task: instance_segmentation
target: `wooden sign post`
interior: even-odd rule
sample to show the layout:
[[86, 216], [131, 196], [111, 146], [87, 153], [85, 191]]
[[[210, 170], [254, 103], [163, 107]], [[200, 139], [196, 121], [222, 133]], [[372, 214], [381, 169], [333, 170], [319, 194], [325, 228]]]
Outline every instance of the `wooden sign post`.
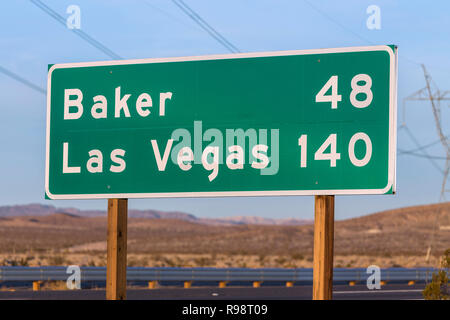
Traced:
[[319, 195], [315, 197], [314, 240], [314, 251], [313, 274], [313, 300], [332, 300], [333, 274], [334, 228], [334, 195]]
[[107, 248], [107, 271], [106, 294], [106, 300], [126, 300], [126, 280], [127, 258], [127, 205], [128, 199], [108, 199]]

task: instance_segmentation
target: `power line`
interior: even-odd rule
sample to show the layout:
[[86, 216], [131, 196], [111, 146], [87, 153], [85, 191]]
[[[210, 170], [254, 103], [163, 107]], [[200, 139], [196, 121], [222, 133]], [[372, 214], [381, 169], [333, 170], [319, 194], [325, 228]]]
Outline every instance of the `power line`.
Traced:
[[[82, 31], [78, 29], [72, 29], [72, 31], [84, 40], [107, 55], [114, 59], [121, 60], [122, 58], [111, 50]], [[17, 81], [42, 94], [46, 94], [46, 90], [43, 88], [29, 81], [15, 73], [1, 66], [0, 67], [0, 72]], [[52, 9], [43, 3], [39, 0], [29, 0], [34, 4], [54, 19], [66, 27], [66, 19], [60, 15]]]
[[[415, 153], [417, 152], [403, 150], [398, 148], [399, 154], [409, 155], [423, 158], [432, 159], [445, 160], [448, 158], [441, 156], [426, 155]], [[442, 170], [441, 173], [443, 173]]]
[[[415, 152], [423, 150], [440, 143], [442, 141], [439, 139], [428, 144], [424, 145], [419, 148], [417, 148], [409, 150], [404, 150], [401, 152], [408, 153], [415, 153]], [[447, 139], [450, 138], [450, 135], [447, 135], [446, 137]]]
[[238, 53], [241, 51], [229, 41], [210, 25], [202, 18], [191, 8], [185, 3], [181, 0], [172, 0], [172, 2], [190, 18], [196, 23], [212, 37], [221, 44], [232, 53]]
[[[446, 154], [445, 161], [445, 167], [442, 171], [443, 177], [439, 201], [443, 201], [445, 198], [445, 194], [447, 191], [446, 186], [450, 171], [450, 148], [448, 136], [445, 135], [442, 127], [440, 101], [450, 101], [450, 91], [440, 91], [427, 71], [424, 65], [422, 65], [426, 86], [410, 95], [404, 99], [404, 107], [406, 101], [421, 100], [426, 100], [430, 101], [437, 132], [440, 141]], [[427, 262], [430, 257], [432, 248], [434, 245], [436, 233], [439, 224], [439, 220], [441, 209], [438, 209], [436, 213], [435, 219], [425, 259]], [[421, 150], [424, 154], [425, 152], [423, 146]], [[431, 161], [432, 159], [428, 156]]]
[[356, 37], [368, 43], [373, 45], [374, 43], [371, 41], [361, 36], [357, 33], [348, 28], [332, 17], [314, 5], [310, 2], [306, 0], [303, 0], [304, 4], [305, 3], [314, 10], [318, 13], [338, 26], [342, 29], [352, 34]]
[[[122, 60], [122, 58], [111, 50], [82, 31], [78, 29], [72, 29], [73, 32], [86, 41], [107, 55], [114, 59]], [[42, 94], [46, 94], [46, 90], [43, 88], [27, 80], [15, 73], [1, 66], [0, 67], [0, 72], [17, 81]], [[60, 15], [52, 9], [43, 3], [39, 0], [29, 0], [34, 4], [54, 19], [66, 27], [66, 19]]]
[[[79, 29], [73, 28], [75, 29], [69, 29], [72, 31], [78, 36], [111, 58], [117, 60], [122, 60], [123, 58], [89, 35]], [[60, 15], [55, 11], [41, 1], [39, 0], [29, 0], [34, 4], [40, 9], [57, 21], [66, 27], [66, 19]]]
[[145, 4], [155, 10], [166, 16], [179, 23], [185, 26], [198, 30], [198, 28], [193, 26], [192, 24], [188, 23], [163, 9], [151, 3], [147, 0], [144, 0], [144, 4]]
[[1, 66], [0, 67], [0, 72], [19, 82], [20, 82], [25, 85], [32, 89], [41, 93], [45, 95], [46, 94], [46, 90], [37, 85], [36, 85], [29, 81]]
[[422, 65], [426, 86], [405, 98], [403, 103], [405, 112], [406, 101], [430, 101], [433, 115], [438, 136], [446, 155], [443, 159], [446, 160], [445, 167], [442, 171], [444, 176], [441, 188], [440, 201], [444, 200], [446, 191], [446, 184], [450, 169], [450, 146], [448, 138], [444, 133], [442, 126], [442, 121], [440, 103], [442, 101], [450, 101], [450, 91], [441, 91], [436, 85], [431, 77], [428, 73], [424, 65]]
[[[375, 45], [375, 43], [371, 41], [350, 29], [351, 28], [348, 28], [337, 20], [332, 17], [325, 12], [314, 5], [309, 1], [307, 0], [303, 0], [304, 4], [305, 3], [314, 10], [321, 15], [338, 26], [345, 31], [352, 34], [354, 36], [372, 45]], [[418, 65], [420, 65], [420, 63], [406, 57], [402, 55], [400, 55], [402, 58], [408, 61], [413, 64]]]
[[405, 131], [416, 146], [417, 149], [422, 152], [422, 156], [430, 161], [430, 162], [439, 172], [443, 174], [445, 172], [444, 171], [426, 151], [422, 147], [409, 128], [408, 128], [405, 123], [402, 127], [406, 130]]

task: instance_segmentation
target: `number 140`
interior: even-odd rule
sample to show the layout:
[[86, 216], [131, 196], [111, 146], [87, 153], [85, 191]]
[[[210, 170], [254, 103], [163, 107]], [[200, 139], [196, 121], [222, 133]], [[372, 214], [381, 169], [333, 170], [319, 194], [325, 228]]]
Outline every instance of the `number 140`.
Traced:
[[[371, 140], [368, 135], [362, 132], [360, 132], [353, 135], [349, 142], [348, 149], [349, 158], [353, 165], [358, 167], [362, 167], [368, 164], [371, 158], [372, 154], [372, 144]], [[315, 153], [314, 160], [330, 160], [330, 167], [336, 167], [336, 162], [341, 159], [341, 154], [337, 152], [337, 134], [330, 134], [323, 144], [319, 148]], [[308, 136], [305, 134], [298, 139], [298, 143], [301, 148], [300, 163], [301, 168], [307, 167], [307, 142]], [[365, 144], [366, 148], [366, 153], [362, 159], [358, 159], [355, 154], [355, 145], [358, 140], [362, 140]], [[328, 147], [330, 145], [330, 152], [325, 154], [325, 151]]]

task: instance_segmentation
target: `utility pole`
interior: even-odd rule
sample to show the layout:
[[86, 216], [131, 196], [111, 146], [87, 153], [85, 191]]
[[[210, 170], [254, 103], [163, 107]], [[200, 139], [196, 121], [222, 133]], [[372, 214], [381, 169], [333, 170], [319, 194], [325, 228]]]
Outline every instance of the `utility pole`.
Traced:
[[[446, 186], [450, 171], [450, 147], [449, 138], [444, 133], [442, 126], [441, 108], [440, 103], [442, 101], [450, 101], [450, 90], [444, 91], [440, 91], [427, 71], [425, 65], [421, 65], [423, 71], [426, 84], [424, 88], [420, 89], [404, 99], [403, 108], [403, 125], [406, 126], [405, 115], [405, 101], [430, 101], [431, 105], [437, 133], [446, 155], [445, 158], [445, 168], [442, 170], [443, 178], [439, 200], [439, 202], [444, 201], [446, 193], [450, 191], [450, 190], [447, 190]], [[437, 210], [436, 217], [430, 242], [427, 250], [426, 261], [428, 262], [431, 254], [431, 250], [434, 243], [435, 234], [439, 223], [440, 210]]]

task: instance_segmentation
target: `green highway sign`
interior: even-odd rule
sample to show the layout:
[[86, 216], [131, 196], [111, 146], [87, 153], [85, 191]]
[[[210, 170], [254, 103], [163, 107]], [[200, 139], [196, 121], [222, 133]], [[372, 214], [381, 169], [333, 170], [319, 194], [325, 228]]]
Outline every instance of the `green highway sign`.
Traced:
[[386, 194], [395, 193], [397, 67], [396, 46], [372, 46], [345, 48], [234, 54], [209, 56], [58, 64], [50, 66], [48, 74], [45, 190], [47, 198], [62, 199], [232, 196], [291, 195]]

